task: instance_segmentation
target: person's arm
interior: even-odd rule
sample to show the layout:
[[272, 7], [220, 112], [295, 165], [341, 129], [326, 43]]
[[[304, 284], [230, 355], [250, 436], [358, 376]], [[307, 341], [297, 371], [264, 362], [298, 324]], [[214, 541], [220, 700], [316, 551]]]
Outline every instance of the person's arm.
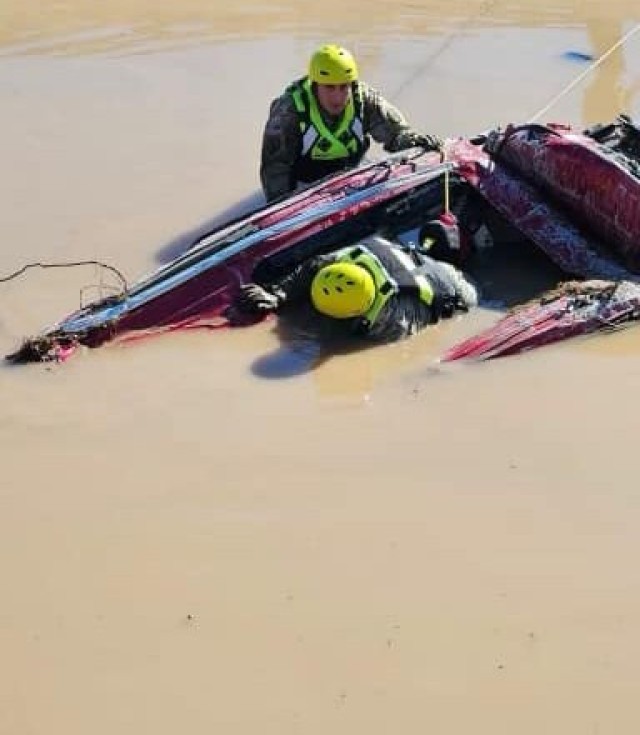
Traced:
[[296, 113], [291, 100], [286, 96], [282, 96], [272, 103], [269, 116], [263, 133], [261, 154], [260, 177], [263, 190], [267, 201], [271, 201], [294, 190], [296, 183], [294, 175], [294, 166], [299, 154], [301, 144], [299, 127]]
[[435, 150], [442, 147], [443, 142], [438, 136], [418, 132], [411, 127], [400, 110], [390, 103], [376, 90], [363, 83], [360, 83], [363, 95], [364, 114], [367, 126], [367, 131], [376, 142], [380, 143], [387, 152], [394, 152], [415, 146], [421, 146], [427, 149]]
[[311, 258], [304, 261], [283, 277], [265, 286], [253, 283], [243, 285], [235, 305], [243, 311], [251, 313], [267, 313], [276, 311], [286, 304], [293, 304], [309, 298], [311, 284], [315, 275], [320, 268], [333, 262], [335, 258], [330, 255], [324, 255]]

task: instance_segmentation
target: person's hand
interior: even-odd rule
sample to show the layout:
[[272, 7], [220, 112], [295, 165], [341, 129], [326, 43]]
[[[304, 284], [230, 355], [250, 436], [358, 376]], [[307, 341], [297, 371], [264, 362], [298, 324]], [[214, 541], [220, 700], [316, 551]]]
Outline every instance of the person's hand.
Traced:
[[278, 297], [259, 285], [254, 283], [249, 283], [241, 286], [239, 295], [237, 296], [235, 304], [240, 310], [250, 313], [268, 313], [276, 310], [279, 304]]
[[418, 133], [412, 136], [412, 145], [421, 147], [428, 151], [434, 151], [443, 150], [444, 142], [440, 137], [434, 134]]

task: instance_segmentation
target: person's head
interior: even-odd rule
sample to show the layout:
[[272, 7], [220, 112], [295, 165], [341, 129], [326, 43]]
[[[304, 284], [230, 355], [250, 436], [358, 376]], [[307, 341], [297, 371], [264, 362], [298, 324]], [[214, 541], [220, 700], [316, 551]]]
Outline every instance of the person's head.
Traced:
[[336, 262], [318, 270], [311, 284], [311, 300], [315, 309], [326, 316], [338, 319], [344, 319], [362, 316], [369, 310], [373, 303], [376, 295], [376, 287], [372, 276], [366, 269], [353, 263]]
[[314, 86], [315, 93], [319, 103], [324, 110], [330, 114], [336, 116], [342, 113], [348, 102], [351, 92], [351, 84], [358, 79], [358, 69], [355, 60], [349, 51], [336, 45], [324, 45], [315, 51], [310, 58], [308, 76]]

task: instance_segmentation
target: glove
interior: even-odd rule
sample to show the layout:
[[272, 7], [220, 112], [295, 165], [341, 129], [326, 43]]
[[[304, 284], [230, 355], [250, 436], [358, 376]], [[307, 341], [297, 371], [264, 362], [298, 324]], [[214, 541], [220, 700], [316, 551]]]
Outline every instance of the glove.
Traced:
[[240, 294], [236, 297], [235, 306], [240, 310], [249, 313], [267, 313], [275, 311], [278, 307], [280, 302], [277, 296], [255, 283], [241, 285]]
[[415, 133], [411, 135], [411, 145], [421, 147], [428, 151], [432, 151], [443, 150], [444, 142], [441, 138], [436, 135], [432, 134]]

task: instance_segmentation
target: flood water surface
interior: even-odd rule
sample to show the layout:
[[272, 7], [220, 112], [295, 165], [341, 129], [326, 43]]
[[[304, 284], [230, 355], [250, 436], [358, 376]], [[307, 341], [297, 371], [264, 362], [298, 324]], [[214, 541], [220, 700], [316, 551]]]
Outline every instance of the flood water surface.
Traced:
[[[638, 631], [640, 498], [634, 478], [639, 417], [633, 402], [640, 378], [640, 350], [635, 330], [562, 345], [483, 365], [443, 366], [436, 359], [447, 347], [496, 320], [498, 311], [486, 307], [399, 344], [320, 359], [312, 344], [283, 344], [272, 322], [244, 330], [171, 335], [131, 345], [82, 352], [65, 365], [0, 369], [2, 476], [0, 487], [0, 701], [0, 733], [8, 735], [175, 733], [386, 733], [618, 735], [637, 732]], [[30, 263], [96, 260], [112, 263], [132, 281], [158, 267], [213, 224], [260, 202], [257, 171], [260, 137], [270, 100], [303, 71], [309, 54], [318, 43], [333, 39], [354, 49], [364, 78], [398, 104], [416, 127], [444, 135], [464, 135], [533, 116], [635, 27], [638, 9], [629, 2], [445, 3], [250, 3], [229, 8], [202, 2], [23, 3], [5, 0], [0, 36], [1, 161], [0, 276]], [[0, 285], [0, 346], [3, 352], [77, 307], [82, 288], [100, 279], [93, 266], [65, 270], [35, 270]], [[640, 114], [640, 32], [614, 49], [602, 63], [557, 101], [547, 117], [580, 126], [609, 119], [620, 111]]]

